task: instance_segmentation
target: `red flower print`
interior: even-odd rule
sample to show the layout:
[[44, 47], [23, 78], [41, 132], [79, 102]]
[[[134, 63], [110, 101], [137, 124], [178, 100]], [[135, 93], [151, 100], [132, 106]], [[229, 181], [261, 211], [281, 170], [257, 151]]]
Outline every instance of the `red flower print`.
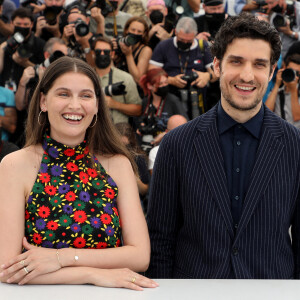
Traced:
[[105, 223], [106, 225], [111, 223], [111, 217], [107, 214], [103, 214], [100, 218], [104, 225]]
[[50, 180], [50, 175], [47, 173], [41, 173], [40, 175], [39, 173], [39, 178], [42, 183], [48, 183]]
[[81, 248], [85, 247], [86, 244], [86, 240], [85, 239], [81, 237], [77, 237], [74, 241], [74, 243], [73, 243], [76, 248]]
[[25, 210], [25, 220], [28, 220], [30, 216], [28, 210]]
[[89, 181], [88, 176], [86, 173], [81, 171], [79, 175], [81, 181], [85, 184]]
[[52, 196], [56, 194], [57, 188], [51, 185], [45, 187], [45, 192], [50, 195]]
[[84, 155], [86, 155], [89, 151], [89, 149], [87, 145], [84, 151]]
[[87, 171], [88, 175], [93, 178], [95, 178], [97, 175], [97, 171], [93, 169], [89, 168]]
[[38, 213], [40, 217], [45, 218], [47, 218], [50, 214], [50, 210], [49, 208], [45, 206], [41, 206], [39, 209]]
[[113, 207], [112, 209], [117, 217], [118, 215], [119, 217], [118, 211], [116, 207]]
[[121, 242], [119, 238], [116, 243], [116, 247], [119, 247]]
[[42, 243], [42, 238], [40, 234], [36, 233], [34, 233], [33, 236], [33, 240], [37, 245], [38, 243], [38, 245]]
[[79, 160], [83, 158], [85, 156], [82, 154], [80, 154], [76, 156], [75, 160]]
[[72, 201], [75, 201], [76, 197], [75, 193], [71, 191], [70, 191], [66, 194], [65, 198], [66, 200], [74, 202]]
[[99, 242], [96, 247], [97, 249], [106, 248], [107, 248], [107, 243], [103, 242]]
[[49, 221], [47, 224], [47, 228], [50, 230], [56, 230], [58, 228], [58, 224], [57, 223], [53, 221]]
[[75, 154], [75, 150], [73, 149], [66, 149], [64, 152], [65, 155], [71, 157], [69, 156], [73, 156]]
[[83, 211], [79, 211], [81, 210], [77, 211], [74, 214], [74, 220], [78, 223], [84, 223], [86, 221], [87, 217], [85, 212]]
[[72, 172], [76, 172], [78, 170], [78, 166], [75, 164], [71, 162], [68, 162], [66, 166], [67, 169]]
[[113, 199], [115, 195], [115, 193], [113, 189], [108, 189], [110, 188], [106, 189], [104, 193], [105, 193], [105, 196], [111, 199]]

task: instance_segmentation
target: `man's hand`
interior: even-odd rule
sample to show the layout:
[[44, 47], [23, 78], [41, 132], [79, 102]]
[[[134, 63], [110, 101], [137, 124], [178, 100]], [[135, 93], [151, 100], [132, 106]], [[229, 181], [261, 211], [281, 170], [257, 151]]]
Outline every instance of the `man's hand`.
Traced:
[[63, 32], [63, 39], [68, 41], [71, 35], [72, 36], [74, 34], [75, 30], [75, 24], [69, 24], [65, 26]]
[[168, 39], [172, 36], [173, 32], [173, 29], [169, 34], [161, 25], [157, 24], [153, 27], [157, 26], [156, 29], [156, 33], [157, 39], [158, 37], [161, 41], [164, 40]]
[[211, 36], [211, 34], [207, 32], [203, 32], [199, 33], [196, 37], [196, 39], [201, 40], [201, 39], [207, 41], [208, 41]]
[[17, 51], [13, 54], [12, 58], [15, 62], [16, 63], [24, 67], [25, 68], [29, 66], [33, 65], [29, 60], [29, 58], [24, 58], [20, 57], [18, 52]]
[[39, 13], [44, 10], [45, 10], [46, 6], [45, 4], [39, 5], [32, 3], [30, 3], [30, 6], [34, 8], [33, 10], [33, 14], [35, 14]]
[[107, 106], [107, 107], [111, 109], [115, 109], [116, 107], [115, 103], [117, 102], [112, 98], [113, 97], [107, 96], [105, 94], [105, 98]]
[[96, 24], [103, 23], [105, 22], [105, 20], [102, 14], [101, 13], [101, 9], [97, 7], [93, 7], [91, 10], [91, 17], [98, 23]]
[[198, 76], [198, 78], [190, 84], [193, 85], [195, 85], [200, 88], [201, 88], [205, 87], [208, 83], [210, 79], [210, 73], [208, 72], [201, 72], [193, 69], [193, 72], [196, 72]]
[[42, 32], [42, 30], [45, 26], [46, 28], [46, 21], [44, 16], [41, 16], [37, 18], [36, 29], [36, 33], [34, 34], [38, 37], [40, 37]]
[[181, 77], [185, 75], [183, 74], [179, 74], [173, 77], [169, 76], [168, 79], [168, 83], [179, 88], [184, 88], [186, 86], [187, 82], [188, 81], [183, 80]]
[[33, 67], [31, 66], [28, 67], [24, 69], [21, 79], [20, 80], [21, 87], [22, 86], [26, 86], [27, 84], [31, 78], [35, 77], [35, 71]]
[[287, 18], [286, 21], [286, 26], [280, 27], [275, 28], [280, 32], [281, 32], [289, 36], [291, 36], [293, 31], [291, 30], [290, 26], [290, 22]]

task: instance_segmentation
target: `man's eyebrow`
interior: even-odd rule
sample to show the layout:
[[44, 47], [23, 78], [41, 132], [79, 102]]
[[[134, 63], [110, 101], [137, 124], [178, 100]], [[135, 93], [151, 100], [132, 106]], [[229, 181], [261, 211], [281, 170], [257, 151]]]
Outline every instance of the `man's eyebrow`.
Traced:
[[[235, 59], [242, 60], [245, 58], [241, 56], [231, 55], [230, 55], [229, 54], [228, 59]], [[258, 58], [256, 58], [255, 61], [257, 62], [261, 62], [268, 63], [269, 61], [268, 59]]]

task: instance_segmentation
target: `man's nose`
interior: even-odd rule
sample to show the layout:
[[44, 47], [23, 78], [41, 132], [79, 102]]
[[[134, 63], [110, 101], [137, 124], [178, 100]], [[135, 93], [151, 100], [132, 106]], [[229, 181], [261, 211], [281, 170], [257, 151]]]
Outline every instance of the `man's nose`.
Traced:
[[240, 73], [240, 78], [245, 82], [249, 82], [254, 80], [254, 72], [252, 64], [248, 63], [244, 65]]

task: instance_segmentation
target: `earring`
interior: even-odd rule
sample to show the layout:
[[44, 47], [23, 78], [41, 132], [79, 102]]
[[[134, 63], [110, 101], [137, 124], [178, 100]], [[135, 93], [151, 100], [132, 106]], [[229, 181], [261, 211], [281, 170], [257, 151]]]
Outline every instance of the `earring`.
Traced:
[[38, 123], [41, 127], [43, 125], [40, 121], [40, 117], [42, 113], [43, 112], [45, 111], [41, 110], [39, 113], [38, 118]]
[[95, 126], [97, 122], [97, 114], [95, 114], [96, 118], [94, 124], [91, 126], [88, 127], [91, 128]]

